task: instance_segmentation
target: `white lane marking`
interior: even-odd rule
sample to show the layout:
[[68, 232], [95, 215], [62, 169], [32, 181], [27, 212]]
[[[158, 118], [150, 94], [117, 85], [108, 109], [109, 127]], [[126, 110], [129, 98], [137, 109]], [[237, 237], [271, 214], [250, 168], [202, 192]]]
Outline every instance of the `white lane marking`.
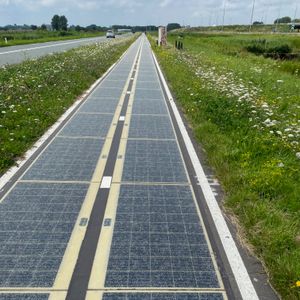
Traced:
[[127, 94], [130, 95], [131, 93], [131, 91], [127, 91], [126, 95]]
[[125, 116], [120, 116], [119, 121], [125, 121]]
[[104, 176], [101, 183], [100, 189], [110, 189], [112, 180], [112, 176]]
[[[79, 42], [80, 40], [79, 38], [79, 40], [71, 42], [67, 42], [63, 43], [55, 44], [44, 46], [35, 47], [20, 49], [4, 52], [0, 53], [0, 55], [16, 53], [21, 52], [35, 50], [47, 48], [56, 47], [64, 45], [74, 44]], [[84, 42], [89, 42], [95, 40], [95, 41], [99, 39], [100, 38], [94, 38], [96, 39], [92, 39], [84, 40]]]
[[236, 281], [243, 299], [246, 300], [259, 300], [255, 289], [239, 252], [221, 211], [214, 194], [209, 184], [202, 166], [200, 162], [192, 142], [189, 136], [177, 107], [173, 100], [173, 98], [167, 84], [154, 53], [153, 54], [154, 60], [158, 70], [168, 98], [184, 141], [188, 152], [196, 173], [206, 201], [217, 230], [230, 265]]

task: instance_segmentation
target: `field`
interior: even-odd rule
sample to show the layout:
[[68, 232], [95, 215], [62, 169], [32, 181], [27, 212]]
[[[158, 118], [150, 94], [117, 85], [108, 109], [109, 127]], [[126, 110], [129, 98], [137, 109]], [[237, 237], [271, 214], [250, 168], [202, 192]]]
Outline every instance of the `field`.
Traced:
[[107, 41], [94, 45], [77, 48], [66, 52], [44, 57], [37, 60], [27, 61], [18, 65], [7, 66], [0, 68], [0, 175], [13, 165], [17, 159], [21, 157], [24, 153], [45, 131], [49, 127], [61, 116], [83, 91], [87, 89], [118, 59], [134, 40], [137, 36], [129, 38], [119, 39], [112, 41]]
[[191, 28], [186, 30], [186, 29], [183, 31], [196, 32], [205, 32], [218, 31], [231, 32], [248, 33], [251, 29], [251, 32], [260, 33], [270, 33], [274, 32], [281, 33], [286, 33], [291, 32], [291, 27], [287, 24], [264, 24], [262, 25], [252, 25], [250, 30], [250, 25], [227, 25], [223, 26], [223, 27], [219, 25], [217, 26], [207, 26]]
[[[162, 66], [178, 104], [192, 128], [196, 139], [206, 152], [208, 162], [213, 168], [225, 191], [224, 209], [234, 218], [238, 220], [243, 239], [249, 244], [249, 248], [264, 262], [272, 284], [284, 299], [300, 299], [300, 293], [300, 75], [300, 37], [291, 35], [231, 34], [195, 33], [173, 33], [168, 36], [169, 46], [164, 49], [158, 48], [152, 39], [154, 49]], [[173, 46], [176, 40], [181, 40], [184, 45], [184, 50], [176, 50]], [[254, 54], [250, 50], [261, 44], [266, 52]], [[289, 54], [279, 59], [278, 53], [284, 49], [289, 49]]]
[[[82, 32], [70, 31], [66, 32], [52, 31], [37, 30], [33, 31], [29, 30], [27, 31], [0, 31], [0, 47], [28, 44], [45, 42], [54, 41], [74, 39], [93, 37], [96, 37], [104, 35], [104, 32]], [[7, 43], [5, 42], [5, 38], [7, 39]]]

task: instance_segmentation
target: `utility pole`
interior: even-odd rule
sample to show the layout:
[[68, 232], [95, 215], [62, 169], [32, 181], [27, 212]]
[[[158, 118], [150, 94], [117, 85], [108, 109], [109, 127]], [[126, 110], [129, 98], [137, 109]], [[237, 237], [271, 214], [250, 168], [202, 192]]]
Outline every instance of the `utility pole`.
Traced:
[[222, 25], [222, 32], [224, 29], [225, 16], [226, 10], [226, 0], [224, 0], [223, 12]]
[[251, 32], [253, 22], [253, 18], [255, 5], [255, 0], [253, 0], [252, 10], [251, 15], [250, 25], [249, 28], [249, 32]]

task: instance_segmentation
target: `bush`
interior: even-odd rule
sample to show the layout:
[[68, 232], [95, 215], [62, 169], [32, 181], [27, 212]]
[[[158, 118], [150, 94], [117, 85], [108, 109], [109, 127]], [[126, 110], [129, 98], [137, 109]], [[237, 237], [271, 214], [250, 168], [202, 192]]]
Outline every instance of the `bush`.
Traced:
[[248, 52], [253, 53], [257, 55], [264, 55], [264, 57], [275, 59], [291, 59], [295, 58], [295, 56], [291, 54], [293, 49], [292, 48], [292, 47], [287, 44], [283, 44], [274, 46], [273, 47], [267, 46], [267, 41], [263, 39], [264, 40], [257, 40], [253, 41], [251, 45], [245, 47], [245, 48]]

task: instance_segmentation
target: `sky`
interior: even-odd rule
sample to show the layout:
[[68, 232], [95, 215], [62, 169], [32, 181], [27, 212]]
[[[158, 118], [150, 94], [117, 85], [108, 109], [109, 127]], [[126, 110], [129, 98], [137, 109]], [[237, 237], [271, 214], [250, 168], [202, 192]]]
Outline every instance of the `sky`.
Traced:
[[221, 25], [223, 20], [224, 2], [225, 1], [225, 13], [224, 24], [249, 24], [251, 19], [251, 13], [254, 1], [255, 5], [253, 21], [262, 21], [265, 23], [272, 23], [276, 18], [288, 15], [294, 18], [296, 12], [297, 18], [300, 18], [300, 0], [206, 0], [122, 0], [0, 0], [0, 26], [11, 24], [33, 24], [37, 25], [46, 24], [50, 24], [54, 14], [64, 15], [68, 18], [69, 25], [77, 25], [86, 26], [92, 24], [107, 26], [115, 24], [138, 25], [165, 25], [169, 23], [179, 23], [182, 25], [199, 26], [208, 25]]

